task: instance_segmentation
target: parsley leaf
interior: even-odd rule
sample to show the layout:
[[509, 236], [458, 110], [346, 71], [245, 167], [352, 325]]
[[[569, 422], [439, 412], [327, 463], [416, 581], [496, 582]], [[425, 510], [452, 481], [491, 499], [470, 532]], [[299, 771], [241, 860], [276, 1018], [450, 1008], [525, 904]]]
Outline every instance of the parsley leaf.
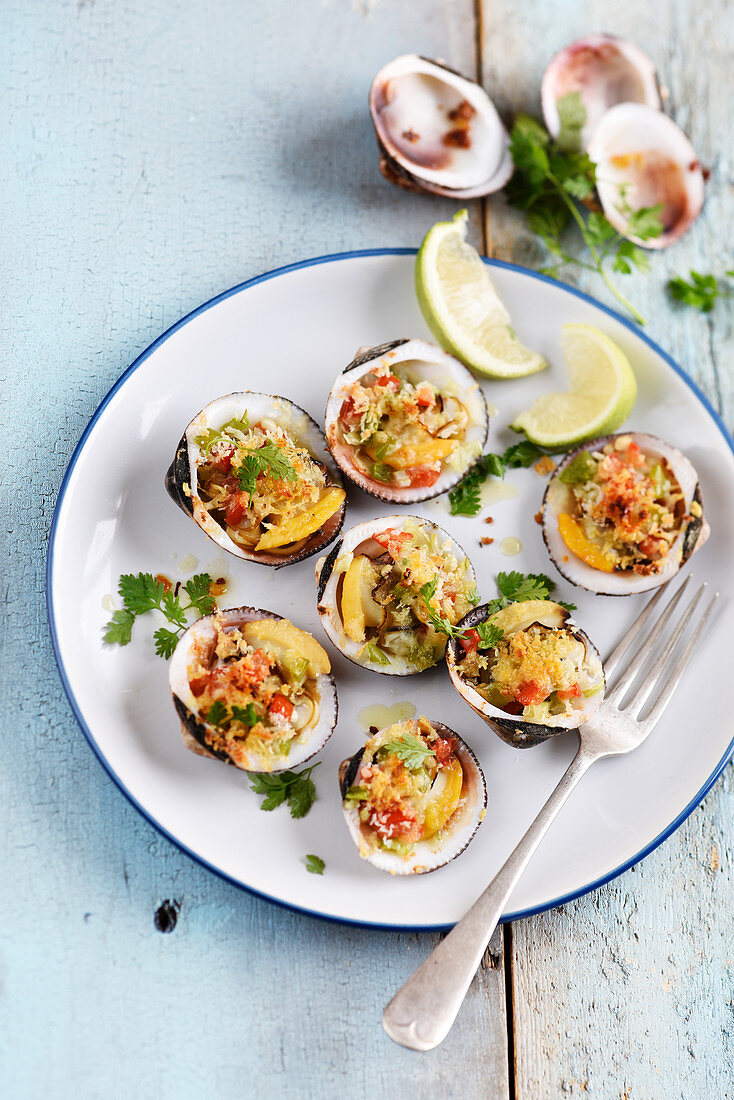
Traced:
[[[728, 287], [723, 277], [718, 279], [712, 274], [703, 275], [692, 269], [689, 272], [690, 278], [689, 282], [680, 276], [670, 279], [667, 285], [667, 289], [672, 297], [684, 304], [689, 305], [705, 313], [711, 312], [718, 297], [732, 297], [734, 293], [734, 288]], [[734, 269], [725, 273], [730, 278], [734, 277]]]
[[188, 626], [186, 611], [193, 609], [201, 614], [210, 614], [214, 608], [214, 601], [210, 594], [212, 580], [208, 573], [198, 574], [190, 579], [184, 586], [190, 601], [183, 605], [175, 594], [176, 589], [167, 588], [163, 581], [149, 573], [123, 574], [120, 578], [118, 588], [124, 607], [114, 612], [104, 631], [103, 640], [109, 644], [127, 645], [130, 641], [133, 624], [138, 616], [153, 610], [159, 610], [176, 630], [171, 631], [164, 627], [158, 628], [154, 633], [155, 653], [167, 659], [171, 656], [181, 635]]
[[297, 474], [292, 464], [282, 451], [272, 440], [268, 439], [263, 446], [245, 456], [237, 472], [241, 488], [251, 494], [254, 492], [256, 479], [261, 473], [270, 473], [274, 478], [290, 481], [297, 481]]
[[136, 617], [135, 613], [127, 609], [123, 609], [115, 611], [106, 627], [104, 635], [104, 641], [110, 644], [126, 645], [130, 642], [132, 627]]
[[493, 648], [501, 641], [504, 636], [504, 631], [496, 625], [485, 621], [477, 624], [476, 628], [480, 639], [478, 648], [482, 650]]
[[168, 660], [172, 655], [178, 642], [180, 634], [161, 627], [154, 632], [154, 641], [156, 654]]
[[207, 712], [205, 716], [206, 721], [211, 725], [220, 728], [230, 720], [230, 714], [228, 706], [220, 700], [215, 700]]
[[528, 440], [524, 440], [507, 448], [503, 455], [488, 453], [480, 457], [477, 463], [461, 482], [449, 491], [450, 512], [454, 515], [476, 516], [481, 509], [481, 499], [480, 486], [489, 476], [504, 477], [506, 468], [528, 467], [535, 461], [545, 455], [562, 453], [562, 449], [553, 450], [542, 448]]
[[300, 772], [286, 771], [275, 774], [269, 773], [248, 773], [252, 790], [266, 796], [260, 807], [262, 811], [271, 811], [286, 800], [293, 818], [301, 818], [308, 813], [315, 799], [316, 793], [311, 774], [318, 765], [318, 763]]
[[[627, 238], [630, 234], [643, 241], [658, 237], [663, 229], [658, 205], [635, 210], [628, 205], [623, 189], [620, 194], [620, 209], [626, 221], [626, 236], [622, 236], [601, 212], [587, 210], [585, 203], [593, 194], [596, 184], [596, 166], [580, 147], [581, 132], [586, 120], [586, 111], [579, 92], [572, 92], [557, 100], [561, 129], [555, 141], [537, 120], [523, 114], [517, 118], [511, 132], [510, 149], [516, 169], [506, 189], [508, 202], [526, 213], [529, 228], [544, 241], [555, 262], [543, 269], [545, 273], [557, 278], [563, 266], [574, 265], [597, 272], [611, 292], [640, 325], [645, 320], [611, 280], [608, 268], [623, 274], [629, 273], [633, 267], [645, 268], [648, 259]], [[590, 254], [590, 259], [580, 258], [567, 250], [561, 236], [567, 227], [575, 225]]]
[[325, 866], [325, 861], [316, 855], [308, 854], [306, 857], [306, 869], [308, 872], [321, 875], [323, 873]]
[[231, 721], [238, 721], [248, 728], [252, 728], [260, 720], [260, 716], [257, 711], [253, 703], [249, 701], [244, 708], [237, 705], [232, 705], [231, 710]]
[[189, 597], [190, 602], [189, 606], [197, 609], [203, 615], [211, 614], [214, 608], [214, 600], [210, 593], [212, 579], [207, 572], [195, 575], [187, 581], [184, 587]]
[[148, 573], [141, 573], [136, 576], [132, 574], [122, 575], [119, 580], [118, 591], [126, 609], [137, 615], [159, 607], [162, 599], [165, 594], [165, 587], [162, 582]]
[[389, 754], [394, 755], [405, 764], [409, 771], [417, 771], [422, 767], [426, 760], [436, 755], [435, 750], [427, 746], [421, 738], [411, 732], [407, 732], [399, 738], [386, 742], [381, 746], [381, 750]]

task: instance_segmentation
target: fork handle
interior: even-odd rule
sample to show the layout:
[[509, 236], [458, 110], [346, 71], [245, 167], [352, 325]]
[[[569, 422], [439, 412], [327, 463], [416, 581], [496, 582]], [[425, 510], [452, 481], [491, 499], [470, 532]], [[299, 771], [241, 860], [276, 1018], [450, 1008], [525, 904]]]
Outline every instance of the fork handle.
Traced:
[[389, 1037], [403, 1046], [420, 1051], [432, 1050], [446, 1037], [453, 1023], [509, 897], [529, 861], [555, 817], [582, 776], [599, 755], [580, 746], [570, 765], [531, 825], [498, 873], [468, 911], [389, 1002], [383, 1014], [383, 1026]]

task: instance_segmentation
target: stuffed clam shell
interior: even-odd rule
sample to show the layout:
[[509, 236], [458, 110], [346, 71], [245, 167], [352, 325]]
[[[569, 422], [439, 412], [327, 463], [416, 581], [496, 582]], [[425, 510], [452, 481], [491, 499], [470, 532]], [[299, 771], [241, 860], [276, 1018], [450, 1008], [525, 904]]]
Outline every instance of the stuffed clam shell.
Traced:
[[170, 662], [169, 682], [185, 745], [194, 752], [254, 772], [278, 771], [299, 765], [321, 749], [335, 728], [337, 716], [337, 696], [328, 656], [314, 637], [273, 612], [242, 606], [206, 616], [191, 625], [181, 638]]
[[443, 493], [459, 482], [481, 455], [488, 431], [487, 403], [477, 381], [461, 362], [432, 343], [416, 339], [404, 339], [362, 350], [333, 385], [327, 404], [325, 418], [326, 441], [341, 470], [363, 490], [387, 502], [412, 503]]
[[318, 609], [326, 635], [347, 658], [368, 669], [390, 675], [412, 675], [439, 663], [446, 649], [446, 634], [435, 628], [440, 617], [454, 625], [475, 602], [475, 575], [469, 559], [449, 535], [430, 521], [416, 517], [393, 515], [365, 522], [349, 530], [326, 557], [318, 560], [316, 568]]
[[350, 834], [363, 858], [380, 870], [399, 875], [427, 873], [445, 865], [461, 853], [468, 844], [485, 815], [487, 798], [484, 777], [473, 752], [457, 734], [441, 723], [421, 717], [394, 724], [374, 733], [362, 748], [339, 766], [339, 781], [344, 815]]
[[670, 580], [707, 538], [710, 529], [704, 517], [701, 493], [697, 473], [685, 455], [659, 438], [645, 433], [632, 432], [597, 438], [569, 453], [556, 469], [545, 492], [542, 511], [543, 537], [554, 564], [569, 581], [583, 588], [605, 595], [625, 595], [647, 591]]
[[[569, 610], [548, 599], [513, 603], [489, 616], [487, 604], [474, 608], [462, 621], [464, 637], [450, 641], [446, 655], [449, 674], [455, 688], [472, 709], [506, 742], [516, 748], [531, 747], [565, 730], [578, 727], [592, 716], [603, 700], [605, 684], [601, 658], [588, 637], [571, 622]], [[479, 624], [492, 628], [492, 644], [483, 645]]]
[[248, 391], [220, 397], [206, 406], [187, 426], [166, 476], [166, 489], [172, 498], [216, 544], [235, 556], [272, 566], [290, 564], [310, 556], [332, 541], [344, 522], [345, 496], [341, 476], [327, 449], [319, 427], [303, 410], [287, 399]]

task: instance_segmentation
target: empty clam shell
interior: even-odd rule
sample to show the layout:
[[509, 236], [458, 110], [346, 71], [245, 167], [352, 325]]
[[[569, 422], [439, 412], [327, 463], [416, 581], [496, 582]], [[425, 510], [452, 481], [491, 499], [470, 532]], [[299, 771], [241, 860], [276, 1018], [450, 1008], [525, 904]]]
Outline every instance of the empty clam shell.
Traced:
[[397, 57], [381, 69], [372, 82], [369, 100], [371, 115], [381, 154], [380, 168], [386, 179], [402, 187], [462, 199], [480, 196], [500, 189], [508, 181], [513, 168], [508, 135], [491, 100], [482, 87], [439, 62], [414, 55]]
[[542, 110], [546, 125], [552, 136], [557, 137], [562, 127], [556, 102], [569, 93], [579, 92], [586, 111], [586, 121], [581, 132], [581, 146], [585, 149], [597, 125], [607, 110], [619, 103], [642, 103], [655, 110], [661, 110], [660, 95], [654, 66], [650, 58], [634, 44], [623, 39], [606, 34], [596, 34], [577, 40], [555, 55], [544, 74], [541, 87]]

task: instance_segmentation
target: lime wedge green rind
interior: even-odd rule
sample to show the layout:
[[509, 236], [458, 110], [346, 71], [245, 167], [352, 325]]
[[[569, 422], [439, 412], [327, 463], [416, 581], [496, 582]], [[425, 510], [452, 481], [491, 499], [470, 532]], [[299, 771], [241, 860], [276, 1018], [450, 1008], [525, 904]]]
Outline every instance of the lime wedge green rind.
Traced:
[[532, 406], [517, 417], [511, 426], [514, 430], [523, 432], [533, 442], [544, 447], [565, 447], [616, 431], [629, 416], [637, 396], [636, 379], [628, 358], [619, 346], [598, 328], [584, 324], [567, 324], [562, 327], [561, 343], [571, 387], [565, 392], [552, 392], [537, 399]]
[[451, 222], [440, 222], [433, 226], [422, 242], [415, 264], [415, 282], [418, 301], [427, 324], [440, 345], [460, 359], [476, 373], [495, 378], [519, 378], [543, 369], [548, 365], [541, 355], [524, 347], [516, 337], [508, 312], [492, 284], [488, 269], [475, 249], [465, 242], [468, 212], [462, 209]]

